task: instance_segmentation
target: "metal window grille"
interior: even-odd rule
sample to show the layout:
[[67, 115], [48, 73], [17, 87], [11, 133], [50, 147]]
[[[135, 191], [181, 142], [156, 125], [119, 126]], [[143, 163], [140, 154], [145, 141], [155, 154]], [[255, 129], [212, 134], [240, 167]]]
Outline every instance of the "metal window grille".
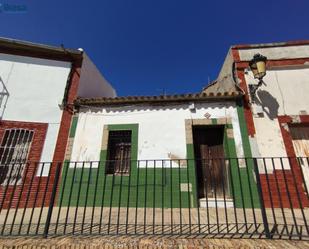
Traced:
[[31, 143], [33, 136], [33, 131], [31, 130], [21, 129], [15, 128], [13, 129], [9, 129], [5, 130], [4, 136], [1, 143], [0, 150], [0, 184], [6, 183], [9, 179], [9, 184], [14, 184], [22, 178], [23, 171], [25, 167]]
[[108, 152], [106, 172], [108, 174], [129, 174], [131, 161], [131, 131], [126, 130], [122, 130], [120, 131], [110, 131], [109, 133], [108, 148]]

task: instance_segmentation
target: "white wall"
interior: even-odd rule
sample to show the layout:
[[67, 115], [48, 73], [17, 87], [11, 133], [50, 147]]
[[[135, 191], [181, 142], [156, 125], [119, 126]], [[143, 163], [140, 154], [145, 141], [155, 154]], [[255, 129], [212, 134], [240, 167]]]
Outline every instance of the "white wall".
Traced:
[[240, 59], [244, 61], [250, 61], [253, 57], [255, 54], [259, 53], [265, 56], [269, 59], [276, 60], [284, 59], [297, 58], [308, 58], [309, 56], [309, 45], [301, 45], [303, 46], [298, 46], [270, 47], [258, 48], [244, 49], [240, 49], [239, 51]]
[[[283, 68], [281, 69], [271, 69], [267, 71], [267, 74], [264, 78], [264, 82], [268, 85], [263, 85], [257, 93], [258, 102], [253, 106], [254, 118], [254, 122], [256, 130], [256, 138], [258, 145], [260, 156], [286, 156], [286, 153], [279, 125], [277, 116], [282, 115], [300, 115], [300, 111], [306, 111], [309, 115], [309, 100], [308, 96], [309, 90], [309, 68]], [[245, 76], [247, 84], [256, 84], [256, 80], [253, 79], [251, 72]], [[257, 106], [262, 106], [263, 110], [263, 115], [257, 115]]]
[[171, 153], [179, 158], [186, 159], [185, 119], [198, 119], [203, 118], [206, 113], [211, 114], [210, 118], [214, 118], [231, 117], [234, 130], [234, 136], [238, 149], [238, 156], [243, 157], [243, 152], [240, 131], [238, 120], [237, 111], [234, 103], [200, 103], [195, 104], [197, 112], [193, 113], [188, 109], [189, 104], [182, 104], [166, 106], [159, 106], [155, 107], [149, 106], [140, 107], [136, 106], [107, 108], [83, 107], [80, 112], [72, 151], [71, 161], [98, 161], [100, 153], [103, 133], [103, 126], [110, 124], [128, 124], [139, 123], [138, 142], [138, 160], [153, 159], [169, 159], [169, 153]]
[[111, 85], [104, 77], [93, 63], [88, 56], [84, 52], [83, 57], [83, 61], [81, 71], [81, 77], [80, 79], [78, 92], [78, 96], [86, 98], [91, 97], [89, 98], [96, 97], [116, 97], [116, 92]]
[[[257, 93], [257, 102], [252, 107], [254, 123], [256, 131], [256, 134], [254, 139], [257, 144], [254, 149], [252, 147], [253, 156], [272, 157], [286, 157], [287, 155], [280, 128], [277, 116], [284, 115], [300, 115], [302, 111], [306, 111], [309, 115], [309, 100], [308, 96], [309, 90], [309, 67], [301, 67], [279, 68], [272, 68], [268, 69], [267, 74], [263, 79], [266, 85], [263, 85]], [[253, 79], [253, 76], [250, 71], [245, 77], [247, 84], [257, 84], [256, 80]], [[289, 168], [289, 164], [287, 160], [284, 160], [283, 168]], [[269, 161], [267, 165], [270, 172], [272, 171], [272, 166]], [[281, 168], [281, 163], [277, 162], [274, 168]], [[258, 114], [259, 110], [262, 106], [263, 114]]]
[[2, 115], [2, 120], [8, 120], [30, 122], [41, 122], [48, 123], [48, 129], [46, 139], [41, 157], [41, 161], [51, 161], [53, 156], [62, 113], [58, 105], [61, 104], [67, 80], [71, 67], [71, 63], [50, 60], [4, 54], [0, 54], [0, 76], [9, 93], [6, 106], [2, 103], [0, 107], [0, 111]]

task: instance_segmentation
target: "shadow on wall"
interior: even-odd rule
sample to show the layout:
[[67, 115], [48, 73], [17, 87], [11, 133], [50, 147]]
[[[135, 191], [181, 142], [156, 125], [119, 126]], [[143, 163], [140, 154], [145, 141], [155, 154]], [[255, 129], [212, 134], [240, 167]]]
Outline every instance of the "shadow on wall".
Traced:
[[259, 90], [257, 93], [257, 97], [259, 97], [255, 100], [257, 104], [262, 106], [263, 110], [270, 119], [273, 120], [278, 117], [279, 104], [276, 98], [275, 98], [268, 92], [264, 90]]

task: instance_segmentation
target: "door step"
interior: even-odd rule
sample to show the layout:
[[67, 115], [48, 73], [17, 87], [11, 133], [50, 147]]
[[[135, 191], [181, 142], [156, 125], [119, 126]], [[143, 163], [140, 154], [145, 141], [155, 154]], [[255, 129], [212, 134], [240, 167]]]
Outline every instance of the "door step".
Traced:
[[207, 198], [201, 198], [203, 199], [199, 199], [200, 207], [207, 208], [207, 207], [216, 208], [214, 207], [222, 208], [226, 208], [224, 207], [230, 208], [234, 206], [233, 204], [233, 200], [231, 199], [227, 199], [219, 198], [215, 199], [211, 198], [205, 199]]

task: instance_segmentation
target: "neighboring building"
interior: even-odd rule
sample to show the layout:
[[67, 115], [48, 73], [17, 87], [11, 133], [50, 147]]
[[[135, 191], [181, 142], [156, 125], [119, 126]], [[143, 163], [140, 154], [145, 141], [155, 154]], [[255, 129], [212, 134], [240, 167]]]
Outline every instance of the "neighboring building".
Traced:
[[[280, 200], [280, 193], [277, 189], [286, 189], [286, 182], [291, 190], [292, 205], [299, 206], [298, 194], [304, 206], [309, 206], [306, 190], [309, 186], [309, 166], [308, 162], [309, 150], [309, 100], [308, 96], [309, 88], [309, 41], [232, 46], [228, 53], [219, 77], [229, 76], [244, 93], [244, 107], [245, 119], [247, 124], [250, 143], [247, 156], [258, 158], [272, 157], [273, 159], [258, 160], [260, 172], [264, 173], [261, 178], [265, 186], [267, 177], [273, 185], [264, 188], [264, 198], [266, 205], [270, 206], [270, 199], [279, 205], [290, 207], [286, 194], [283, 194], [283, 200]], [[256, 85], [257, 81], [250, 70], [249, 61], [258, 53], [267, 57], [267, 73], [263, 79], [264, 83], [256, 92], [255, 97], [250, 96], [249, 84]], [[278, 179], [279, 187], [274, 184]], [[296, 184], [299, 193], [294, 189]], [[295, 157], [302, 157], [295, 161]]]
[[[10, 185], [20, 185], [23, 176], [27, 170], [29, 175], [37, 174], [47, 176], [50, 169], [50, 162], [63, 162], [65, 155], [65, 150], [69, 134], [69, 130], [73, 113], [73, 101], [78, 97], [102, 96], [115, 97], [116, 95], [114, 90], [83, 51], [50, 46], [9, 39], [0, 38], [0, 156], [0, 190], [2, 194], [6, 180], [10, 178]], [[26, 182], [31, 180], [25, 177]]]
[[[214, 206], [215, 199], [213, 185], [206, 186], [206, 179], [217, 183], [217, 200], [223, 201], [225, 195], [228, 205], [233, 206], [233, 197], [230, 187], [230, 177], [232, 177], [235, 185], [239, 186], [238, 167], [239, 166], [242, 176], [251, 181], [255, 202], [258, 199], [252, 170], [246, 169], [243, 161], [238, 165], [235, 161], [229, 164], [221, 158], [243, 158], [245, 154], [243, 142], [248, 143], [248, 137], [245, 127], [243, 110], [238, 102], [241, 98], [241, 94], [233, 84], [223, 89], [210, 90], [206, 89], [201, 93], [194, 94], [174, 95], [104, 98], [78, 98], [75, 104], [78, 111], [72, 124], [70, 142], [73, 146], [68, 148], [66, 160], [71, 162], [68, 170], [66, 182], [71, 181], [77, 173], [79, 178], [82, 170], [84, 179], [72, 183], [73, 196], [79, 193], [74, 191], [81, 181], [86, 185], [90, 168], [99, 170], [92, 173], [91, 178], [95, 179], [98, 173], [98, 196], [102, 195], [102, 189], [106, 187], [105, 199], [110, 200], [110, 194], [118, 196], [119, 186], [134, 186], [127, 190], [123, 190], [123, 195], [131, 190], [130, 197], [132, 203], [139, 202], [138, 206], [143, 206], [145, 199], [135, 196], [137, 186], [147, 184], [149, 192], [161, 195], [163, 189], [167, 196], [176, 195], [172, 203], [168, 201], [163, 205], [177, 207], [181, 197], [183, 207], [200, 205], [205, 207], [205, 200], [208, 195], [209, 205]], [[213, 157], [220, 159], [212, 162], [209, 171], [205, 172], [205, 162], [196, 159], [205, 159], [208, 164]], [[236, 188], [236, 205], [241, 206], [240, 190]], [[163, 201], [161, 197], [156, 196], [156, 206], [161, 207]], [[245, 201], [249, 201], [249, 191], [244, 191]], [[154, 197], [150, 194], [144, 198], [149, 198], [149, 204]], [[89, 189], [89, 193], [95, 193], [94, 189]], [[70, 183], [66, 187], [70, 189]], [[64, 196], [63, 200], [69, 199]]]

